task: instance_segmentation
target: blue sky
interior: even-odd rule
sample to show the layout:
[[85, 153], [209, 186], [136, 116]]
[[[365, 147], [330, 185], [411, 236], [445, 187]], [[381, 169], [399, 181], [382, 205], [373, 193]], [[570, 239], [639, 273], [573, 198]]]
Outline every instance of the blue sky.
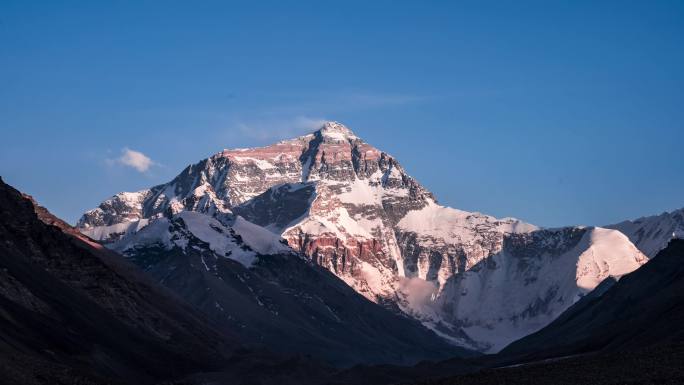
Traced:
[[[448, 206], [500, 216], [515, 216], [545, 227], [576, 224], [598, 225], [684, 207], [684, 2], [678, 1], [459, 1], [287, 2], [15, 1], [0, 1], [0, 176], [33, 196], [58, 215], [74, 223], [81, 213], [115, 192], [140, 189], [169, 180], [185, 166], [225, 148], [262, 145], [309, 130], [312, 121], [326, 119], [344, 122], [366, 141], [396, 156], [406, 169]], [[119, 160], [126, 148], [140, 152], [150, 159], [146, 167], [130, 167]]]

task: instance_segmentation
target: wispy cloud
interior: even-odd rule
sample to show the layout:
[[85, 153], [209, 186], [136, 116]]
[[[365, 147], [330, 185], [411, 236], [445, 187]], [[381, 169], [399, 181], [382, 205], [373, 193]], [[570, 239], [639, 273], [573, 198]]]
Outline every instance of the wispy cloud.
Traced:
[[303, 115], [312, 114], [332, 114], [336, 115], [363, 110], [396, 107], [417, 103], [426, 99], [417, 95], [397, 93], [389, 93], [375, 92], [363, 90], [336, 90], [332, 91], [295, 95], [282, 95], [287, 98], [288, 102], [273, 105], [265, 109], [265, 112], [273, 114], [296, 113]]
[[[230, 103], [218, 105], [196, 105], [154, 110], [146, 110], [144, 118], [153, 124], [157, 130], [173, 129], [184, 134], [190, 126], [194, 132], [202, 132], [202, 138], [198, 138], [197, 142], [205, 143], [206, 147], [211, 148], [219, 143], [222, 148], [229, 148], [262, 145], [307, 134], [321, 127], [326, 120], [334, 120], [346, 124], [351, 124], [358, 114], [376, 110], [386, 113], [423, 102], [431, 98], [406, 92], [380, 92], [373, 90], [347, 88], [343, 89], [313, 89], [292, 91], [255, 91], [232, 95]], [[176, 146], [183, 146], [183, 141], [187, 140], [184, 135], [175, 135], [165, 139], [177, 141]], [[115, 164], [125, 164], [116, 159]], [[159, 164], [153, 163], [153, 169]]]
[[326, 119], [317, 119], [304, 116], [299, 116], [289, 119], [271, 119], [251, 122], [249, 123], [241, 122], [237, 124], [241, 134], [247, 137], [261, 141], [284, 139], [303, 135], [319, 129], [325, 123]]
[[143, 173], [148, 171], [155, 162], [144, 153], [127, 148], [123, 148], [121, 151], [121, 156], [115, 159], [107, 159], [106, 161], [109, 165], [117, 164], [133, 168], [139, 172]]
[[[242, 118], [232, 117], [233, 122], [228, 124], [230, 131], [243, 137], [262, 142], [267, 142], [300, 136], [320, 128], [326, 120], [340, 120], [344, 124], [344, 117], [359, 111], [385, 108], [398, 107], [423, 101], [424, 97], [408, 94], [375, 92], [364, 90], [335, 90], [291, 93], [285, 94], [262, 94], [258, 99], [268, 100], [268, 104], [257, 104], [251, 109], [243, 109], [240, 114], [247, 115]], [[319, 116], [332, 117], [332, 119], [323, 119]]]

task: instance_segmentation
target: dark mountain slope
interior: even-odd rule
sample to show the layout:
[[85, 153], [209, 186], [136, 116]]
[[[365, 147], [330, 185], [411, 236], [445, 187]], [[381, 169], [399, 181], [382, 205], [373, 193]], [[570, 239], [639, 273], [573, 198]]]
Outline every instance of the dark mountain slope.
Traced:
[[[285, 354], [306, 354], [337, 366], [346, 366], [356, 364], [411, 364], [428, 359], [436, 360], [457, 356], [471, 356], [475, 353], [450, 345], [418, 322], [366, 299], [325, 268], [314, 264], [296, 254], [257, 255], [253, 264], [247, 266], [221, 254], [197, 237], [192, 231], [207, 237], [207, 232], [229, 237], [233, 229], [201, 214], [183, 213], [151, 224], [124, 241], [126, 245], [134, 245], [124, 250], [124, 254], [141, 267], [152, 277], [174, 291], [209, 316], [213, 323], [223, 330], [239, 330], [244, 340], [253, 347], [265, 348]], [[175, 243], [169, 247], [162, 245], [165, 239], [173, 239]]]
[[684, 383], [684, 344], [654, 346], [643, 349], [568, 357], [563, 359], [549, 360], [522, 365], [488, 369], [469, 374], [445, 378], [410, 382], [404, 381], [398, 382], [404, 384], [437, 385], [575, 385], [678, 385]]
[[195, 310], [179, 301], [164, 289], [150, 282], [118, 256], [87, 239], [23, 195], [0, 180], [0, 365], [9, 369], [2, 372], [3, 381], [11, 383], [56, 382], [61, 375], [74, 381], [81, 376], [85, 378], [115, 378], [138, 383], [176, 377], [202, 370], [208, 370], [222, 366], [237, 343], [207, 326]]

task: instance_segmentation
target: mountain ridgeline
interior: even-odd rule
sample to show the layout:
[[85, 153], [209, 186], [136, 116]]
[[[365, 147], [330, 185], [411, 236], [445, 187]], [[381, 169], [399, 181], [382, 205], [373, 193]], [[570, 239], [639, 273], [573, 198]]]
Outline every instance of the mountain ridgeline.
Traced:
[[[204, 217], [205, 226], [197, 225], [188, 231], [197, 237], [210, 236], [218, 224], [239, 234], [254, 254], [265, 255], [284, 252], [271, 245], [286, 246], [292, 254], [303, 255], [310, 263], [325, 268], [369, 300], [419, 322], [453, 345], [483, 352], [495, 352], [515, 340], [544, 327], [603, 280], [632, 272], [649, 259], [621, 232], [613, 229], [578, 227], [543, 229], [513, 218], [498, 219], [484, 214], [468, 212], [439, 205], [432, 193], [407, 174], [396, 158], [368, 144], [341, 123], [329, 122], [316, 132], [265, 147], [225, 150], [186, 168], [173, 181], [136, 192], [117, 194], [83, 215], [77, 226], [85, 234], [139, 262], [146, 269], [160, 272], [163, 268], [138, 255], [151, 238], [171, 239], [174, 235], [162, 231], [149, 236], [156, 221], [171, 221], [190, 212]], [[207, 242], [216, 256], [209, 258], [211, 271], [214, 261], [223, 257], [244, 262], [244, 254], [217, 242]], [[180, 246], [176, 242], [159, 242], [166, 250]], [[250, 242], [247, 233], [259, 233], [259, 241]], [[243, 264], [248, 272], [259, 264]], [[247, 222], [255, 230], [241, 231]], [[246, 258], [261, 263], [268, 258]]]

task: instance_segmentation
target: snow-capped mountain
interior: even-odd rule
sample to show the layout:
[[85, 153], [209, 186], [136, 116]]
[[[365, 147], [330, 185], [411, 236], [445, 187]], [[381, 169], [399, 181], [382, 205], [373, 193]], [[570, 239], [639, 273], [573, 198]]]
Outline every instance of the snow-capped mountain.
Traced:
[[120, 193], [83, 215], [78, 225], [84, 233], [96, 239], [135, 248], [135, 235], [154, 222], [190, 211], [210, 216], [229, 227], [242, 221], [256, 225], [285, 240], [291, 248], [334, 273], [357, 291], [373, 301], [393, 306], [418, 319], [447, 339], [459, 345], [484, 351], [494, 351], [515, 339], [543, 327], [585, 293], [591, 290], [605, 277], [622, 275], [635, 269], [647, 260], [628, 239], [617, 232], [598, 228], [570, 228], [543, 230], [513, 218], [499, 219], [478, 213], [466, 212], [439, 205], [431, 193], [408, 175], [395, 158], [366, 143], [341, 123], [329, 122], [314, 133], [265, 147], [225, 150], [186, 168], [171, 182], [134, 193]]

